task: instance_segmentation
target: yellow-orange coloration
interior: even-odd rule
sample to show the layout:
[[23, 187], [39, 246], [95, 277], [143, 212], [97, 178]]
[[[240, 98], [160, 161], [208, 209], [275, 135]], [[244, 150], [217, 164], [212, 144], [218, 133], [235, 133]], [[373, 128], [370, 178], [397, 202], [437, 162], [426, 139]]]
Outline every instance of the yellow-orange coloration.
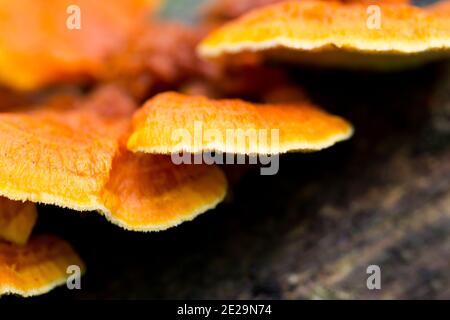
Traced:
[[[43, 108], [29, 113], [0, 113], [0, 155], [0, 195], [16, 200], [47, 203], [80, 210], [98, 210], [98, 203], [97, 196], [108, 179], [112, 161], [118, 147], [118, 138], [124, 133], [128, 126], [128, 118], [114, 117], [107, 117], [102, 114], [101, 107], [115, 109], [114, 105], [132, 105], [116, 94], [107, 99], [103, 95], [108, 93], [103, 93], [71, 109], [54, 111]], [[91, 101], [103, 100], [96, 103]], [[100, 110], [95, 110], [95, 106]]]
[[325, 1], [289, 1], [257, 9], [225, 25], [214, 32], [203, 41], [199, 47], [200, 54], [205, 57], [214, 57], [245, 52], [259, 52], [270, 58], [288, 60], [303, 63], [329, 66], [363, 68], [385, 69], [409, 66], [450, 55], [450, 24], [444, 16], [433, 11], [400, 3], [379, 3], [380, 15], [377, 20], [377, 10], [368, 12], [368, 4], [358, 3], [344, 4], [339, 2]]
[[[341, 118], [329, 114], [307, 103], [295, 104], [260, 105], [245, 102], [241, 100], [211, 100], [200, 96], [192, 97], [170, 92], [161, 94], [150, 100], [135, 115], [133, 125], [133, 131], [128, 141], [128, 148], [135, 152], [141, 152], [165, 154], [175, 153], [183, 151], [191, 152], [214, 151], [243, 154], [253, 154], [260, 153], [267, 154], [282, 153], [290, 151], [313, 151], [329, 147], [339, 141], [347, 139], [352, 135], [352, 126]], [[266, 135], [265, 139], [257, 137], [257, 143], [245, 135], [248, 130], [255, 130], [258, 136], [260, 131]], [[235, 134], [237, 138], [247, 138], [243, 141], [234, 143], [227, 138], [230, 133]], [[279, 143], [272, 139], [272, 130], [279, 130]], [[244, 136], [239, 136], [239, 131], [243, 132]]]
[[26, 243], [37, 220], [37, 211], [34, 203], [13, 201], [6, 198], [0, 197], [0, 240], [5, 240], [17, 244], [22, 245]]
[[62, 240], [53, 236], [43, 235], [31, 239], [25, 246], [21, 246], [0, 242], [0, 296], [6, 294], [17, 294], [25, 297], [43, 294], [60, 285], [65, 284], [68, 276], [67, 268], [72, 265], [78, 266], [83, 273], [84, 269], [84, 263], [74, 251], [69, 244]]
[[123, 149], [121, 153], [114, 161], [110, 179], [104, 189], [103, 198], [104, 205], [108, 209], [107, 218], [114, 223], [127, 229], [138, 231], [156, 231], [166, 229], [192, 219], [198, 215], [216, 206], [225, 197], [227, 184], [224, 174], [218, 167], [202, 165], [174, 165], [169, 156], [139, 154], [135, 154]]
[[19, 89], [34, 89], [52, 82], [72, 80], [96, 75], [106, 55], [119, 48], [139, 21], [143, 20], [149, 12], [154, 9], [158, 1], [150, 0], [98, 0], [94, 1], [86, 0], [73, 1], [69, 0], [0, 0], [0, 82]]
[[218, 168], [197, 166], [188, 167], [172, 165], [169, 158], [151, 155], [135, 155], [123, 149], [123, 142], [130, 128], [131, 115], [136, 105], [115, 87], [106, 87], [93, 95], [65, 109], [55, 110], [42, 109], [27, 113], [0, 113], [0, 155], [0, 194], [11, 199], [52, 204], [81, 211], [94, 210], [101, 212], [111, 221], [127, 229], [143, 231], [159, 230], [176, 225], [197, 215], [213, 207], [224, 198], [227, 185], [222, 173]]

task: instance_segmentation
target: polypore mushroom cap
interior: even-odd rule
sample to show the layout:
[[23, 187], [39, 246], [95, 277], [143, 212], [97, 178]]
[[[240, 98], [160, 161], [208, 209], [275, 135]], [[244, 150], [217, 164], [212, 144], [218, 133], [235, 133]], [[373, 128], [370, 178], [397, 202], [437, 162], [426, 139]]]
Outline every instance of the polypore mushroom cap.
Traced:
[[[172, 92], [158, 95], [150, 100], [134, 115], [133, 130], [128, 141], [128, 148], [135, 152], [140, 152], [166, 154], [176, 153], [184, 151], [193, 153], [205, 151], [217, 151], [229, 153], [248, 154], [274, 154], [292, 151], [312, 151], [326, 148], [342, 140], [348, 139], [352, 134], [353, 130], [351, 125], [343, 119], [329, 114], [306, 102], [290, 104], [255, 104], [236, 99], [232, 100], [214, 100], [199, 96], [188, 96]], [[255, 130], [258, 140], [245, 139], [245, 143], [233, 143], [227, 140], [227, 135], [231, 133], [239, 135], [240, 131], [245, 135], [247, 130]], [[271, 140], [273, 130], [278, 130], [279, 142]], [[266, 140], [258, 137], [259, 132], [267, 134]]]
[[0, 295], [11, 294], [16, 294], [26, 297], [38, 295], [46, 293], [56, 287], [65, 284], [68, 276], [67, 272], [67, 268], [72, 265], [78, 266], [83, 273], [85, 271], [84, 263], [68, 243], [56, 237], [48, 235], [41, 235], [31, 239], [25, 246], [21, 246], [4, 242], [0, 242]]
[[2, 156], [0, 160], [0, 194], [14, 200], [38, 202], [57, 205], [78, 210], [97, 210], [98, 202], [95, 195], [99, 193], [109, 177], [112, 161], [119, 145], [118, 140], [128, 128], [128, 118], [123, 116], [113, 117], [105, 117], [100, 110], [108, 107], [112, 109], [121, 107], [129, 103], [123, 96], [109, 92], [110, 96], [108, 100], [102, 93], [84, 101], [80, 101], [79, 105], [73, 108], [57, 110], [44, 106], [29, 112], [16, 112], [0, 113], [0, 137], [3, 142], [0, 146]]
[[136, 231], [159, 231], [175, 226], [185, 221], [190, 221], [200, 214], [214, 207], [225, 198], [227, 187], [227, 181], [221, 169], [216, 166], [198, 165], [174, 164], [169, 156], [140, 154], [134, 154], [124, 148], [114, 160], [110, 178], [105, 186], [101, 196], [101, 201], [106, 209], [105, 214], [110, 221], [126, 229]]
[[130, 126], [131, 114], [135, 106], [124, 93], [114, 87], [107, 87], [90, 97], [83, 99], [73, 108], [57, 110], [42, 108], [32, 112], [4, 113], [0, 114], [0, 138], [3, 142], [0, 146], [0, 194], [11, 199], [52, 204], [81, 211], [94, 210], [101, 212], [111, 221], [127, 229], [143, 231], [159, 230], [176, 225], [197, 215], [213, 207], [224, 198], [227, 184], [222, 172], [217, 167], [191, 166], [178, 166], [172, 163], [170, 158], [152, 155], [135, 155], [125, 149], [123, 145]]
[[346, 4], [330, 1], [288, 1], [255, 10], [213, 32], [200, 45], [198, 51], [202, 56], [210, 58], [251, 51], [262, 53], [268, 57], [315, 65], [340, 67], [386, 69], [405, 67], [450, 55], [450, 25], [447, 18], [435, 10], [429, 10], [402, 3], [377, 3], [380, 10], [380, 28], [368, 26], [370, 22], [367, 3], [356, 3]]

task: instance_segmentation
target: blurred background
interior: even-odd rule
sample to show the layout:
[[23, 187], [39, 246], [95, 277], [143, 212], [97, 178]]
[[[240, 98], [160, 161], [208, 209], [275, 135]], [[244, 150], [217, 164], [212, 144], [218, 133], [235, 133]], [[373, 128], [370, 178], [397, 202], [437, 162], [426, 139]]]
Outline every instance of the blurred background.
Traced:
[[[176, 20], [180, 20], [191, 23], [195, 23], [197, 17], [199, 12], [210, 4], [215, 2], [213, 0], [167, 0], [165, 7], [162, 12], [163, 17]], [[438, 0], [413, 0], [410, 2], [418, 6], [423, 6], [440, 1]]]
[[[379, 74], [293, 69], [292, 74], [300, 85], [304, 86], [313, 101], [330, 111], [345, 117], [355, 125], [356, 133], [353, 139], [321, 153], [284, 155], [281, 159], [279, 175], [260, 177], [258, 169], [248, 171], [231, 186], [228, 199], [216, 209], [180, 226], [163, 232], [146, 234], [127, 232], [107, 222], [98, 214], [80, 214], [48, 206], [39, 206], [40, 218], [36, 233], [46, 231], [57, 234], [68, 240], [85, 260], [89, 269], [82, 281], [82, 290], [57, 289], [37, 299], [335, 299], [424, 298], [450, 299], [450, 65], [444, 61], [410, 71], [387, 74]], [[170, 0], [160, 15], [164, 18], [194, 23], [197, 9], [207, 0]], [[372, 264], [380, 265], [382, 274], [382, 290], [368, 290], [366, 286], [366, 267]]]

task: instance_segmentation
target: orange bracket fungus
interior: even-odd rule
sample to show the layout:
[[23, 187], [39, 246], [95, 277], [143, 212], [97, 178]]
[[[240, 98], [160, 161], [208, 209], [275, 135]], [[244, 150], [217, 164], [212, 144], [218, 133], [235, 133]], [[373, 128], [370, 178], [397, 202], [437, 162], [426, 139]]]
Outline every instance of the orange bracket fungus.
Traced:
[[158, 1], [152, 0], [98, 0], [94, 1], [86, 0], [73, 1], [69, 0], [0, 0], [0, 82], [12, 87], [20, 89], [35, 89], [51, 83], [96, 76], [106, 55], [120, 48], [123, 42], [139, 22], [143, 20], [150, 11], [154, 10]]
[[0, 240], [2, 239], [17, 244], [22, 245], [26, 243], [37, 220], [37, 211], [34, 203], [28, 202], [13, 201], [6, 198], [0, 197]]
[[[49, 110], [44, 107], [30, 112], [0, 113], [0, 135], [3, 142], [0, 146], [2, 156], [0, 160], [0, 194], [11, 199], [47, 203], [80, 210], [96, 210], [98, 205], [95, 195], [99, 193], [109, 176], [112, 160], [118, 147], [118, 139], [127, 126], [127, 121], [121, 117], [106, 117], [102, 115], [91, 104], [83, 103], [79, 106], [66, 110]], [[117, 105], [124, 105], [128, 102], [116, 94], [104, 101], [100, 101], [95, 105], [99, 110], [106, 102], [112, 109]], [[100, 98], [95, 96], [91, 101]]]
[[221, 169], [215, 166], [197, 165], [175, 165], [168, 156], [157, 155], [135, 154], [127, 150], [123, 150], [114, 160], [111, 175], [102, 193], [102, 202], [108, 212], [106, 217], [114, 223], [126, 229], [137, 231], [154, 231], [163, 230], [194, 218], [198, 215], [214, 207], [225, 198], [227, 182]]
[[79, 268], [81, 274], [85, 268], [83, 262], [68, 243], [56, 237], [47, 235], [41, 235], [31, 239], [26, 245], [22, 246], [0, 242], [0, 296], [6, 294], [15, 294], [27, 297], [46, 293], [56, 287], [66, 283], [69, 276], [68, 272], [70, 265]]
[[288, 1], [256, 9], [214, 31], [200, 44], [198, 51], [204, 57], [212, 58], [247, 52], [258, 52], [269, 58], [311, 65], [386, 70], [411, 66], [436, 59], [450, 56], [450, 26], [447, 16], [435, 10], [429, 10], [404, 3], [386, 3], [379, 1], [374, 12], [368, 10], [368, 2], [347, 4], [331, 1]]
[[9, 113], [0, 113], [0, 138], [3, 142], [0, 147], [0, 195], [16, 200], [47, 203], [82, 211], [96, 210], [103, 213], [110, 220], [127, 229], [143, 231], [160, 230], [176, 225], [197, 215], [213, 207], [224, 198], [227, 184], [222, 172], [216, 167], [193, 166], [189, 168], [172, 164], [168, 158], [152, 155], [135, 155], [121, 147], [130, 127], [131, 114], [135, 106], [126, 94], [114, 87], [107, 87], [76, 103], [72, 108], [61, 110], [48, 109], [44, 107], [31, 112]]
[[352, 126], [342, 118], [328, 114], [308, 103], [263, 105], [254, 104], [238, 100], [213, 100], [200, 96], [188, 96], [171, 92], [160, 94], [147, 102], [142, 109], [138, 110], [133, 120], [133, 130], [128, 141], [128, 148], [135, 152], [166, 154], [185, 152], [195, 153], [205, 151], [216, 151], [228, 153], [247, 154], [276, 154], [291, 151], [311, 151], [323, 149], [350, 137], [353, 131]]

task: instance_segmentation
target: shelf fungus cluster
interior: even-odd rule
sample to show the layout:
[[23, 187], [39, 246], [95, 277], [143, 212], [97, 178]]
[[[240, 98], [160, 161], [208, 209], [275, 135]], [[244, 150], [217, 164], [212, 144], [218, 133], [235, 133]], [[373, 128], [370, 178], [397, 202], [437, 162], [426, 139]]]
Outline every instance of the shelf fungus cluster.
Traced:
[[[229, 185], [224, 170], [231, 168], [213, 163], [176, 163], [174, 155], [182, 153], [193, 155], [210, 152], [247, 156], [319, 151], [351, 137], [354, 129], [348, 120], [329, 113], [308, 98], [307, 93], [290, 73], [289, 63], [294, 62], [311, 66], [389, 70], [446, 57], [450, 51], [449, 7], [447, 3], [420, 9], [402, 0], [378, 1], [327, 1], [221, 0], [204, 12], [197, 25], [189, 27], [153, 18], [162, 1], [141, 0], [89, 1], [79, 0], [74, 8], [69, 0], [0, 1], [0, 294], [39, 295], [67, 282], [69, 266], [77, 266], [84, 272], [84, 263], [68, 243], [57, 237], [33, 232], [34, 225], [40, 223], [39, 215], [51, 205], [75, 211], [97, 212], [110, 222], [126, 230], [147, 232], [164, 230], [189, 220], [217, 206], [225, 198]], [[373, 29], [367, 27], [367, 6], [377, 4], [382, 9], [382, 28]], [[276, 65], [267, 62], [273, 59], [279, 60]]]

